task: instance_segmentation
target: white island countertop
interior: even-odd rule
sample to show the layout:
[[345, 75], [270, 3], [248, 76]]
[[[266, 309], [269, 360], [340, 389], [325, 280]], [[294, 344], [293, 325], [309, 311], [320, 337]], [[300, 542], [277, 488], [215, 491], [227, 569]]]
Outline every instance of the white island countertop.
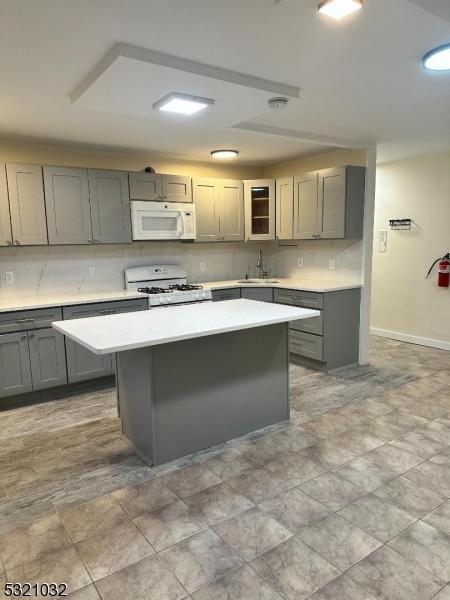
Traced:
[[53, 327], [70, 338], [97, 354], [105, 354], [201, 337], [313, 317], [321, 315], [319, 311], [291, 306], [267, 303], [244, 299], [211, 303], [209, 302], [114, 315], [53, 322]]

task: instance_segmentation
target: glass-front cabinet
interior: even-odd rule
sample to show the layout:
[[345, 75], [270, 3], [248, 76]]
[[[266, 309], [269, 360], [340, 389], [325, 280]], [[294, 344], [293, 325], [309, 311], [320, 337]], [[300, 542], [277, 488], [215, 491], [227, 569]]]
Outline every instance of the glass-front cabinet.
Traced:
[[275, 181], [270, 178], [265, 180], [248, 180], [244, 181], [245, 221], [245, 240], [271, 240], [275, 239]]

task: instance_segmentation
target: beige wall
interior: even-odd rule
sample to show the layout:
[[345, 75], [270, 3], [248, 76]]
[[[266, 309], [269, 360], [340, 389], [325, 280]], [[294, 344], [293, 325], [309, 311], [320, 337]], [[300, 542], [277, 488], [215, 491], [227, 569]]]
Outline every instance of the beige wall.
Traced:
[[269, 178], [297, 175], [308, 172], [333, 167], [343, 166], [349, 164], [359, 166], [366, 166], [366, 150], [351, 150], [343, 149], [306, 157], [290, 161], [279, 163], [269, 166], [264, 169], [264, 177]]
[[98, 150], [76, 146], [33, 143], [0, 140], [0, 162], [16, 162], [102, 168], [107, 169], [120, 169], [134, 171], [140, 171], [150, 165], [158, 172], [172, 174], [188, 175], [204, 177], [217, 177], [241, 179], [262, 177], [264, 169], [260, 166], [242, 166], [238, 164], [228, 164], [216, 162], [207, 163], [177, 160], [171, 158], [142, 153]]
[[[428, 280], [424, 278], [432, 262], [450, 250], [450, 152], [419, 157], [380, 165], [377, 170], [377, 180], [375, 214], [375, 234], [373, 272], [373, 288], [371, 325], [373, 330], [401, 339], [450, 349], [450, 289], [437, 288], [436, 268]], [[391, 231], [388, 226], [388, 218], [410, 218], [414, 221], [412, 231]], [[388, 229], [387, 253], [378, 253], [378, 234], [381, 229]]]

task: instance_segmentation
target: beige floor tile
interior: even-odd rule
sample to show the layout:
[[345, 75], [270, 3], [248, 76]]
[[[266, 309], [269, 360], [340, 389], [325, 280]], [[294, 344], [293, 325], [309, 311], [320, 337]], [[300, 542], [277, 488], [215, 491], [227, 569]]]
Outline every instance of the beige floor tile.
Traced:
[[236, 553], [211, 530], [206, 530], [164, 551], [160, 555], [184, 587], [191, 593], [221, 578], [224, 574], [240, 565], [242, 561]]
[[249, 500], [240, 494], [233, 488], [225, 483], [221, 483], [206, 489], [184, 499], [187, 505], [197, 512], [199, 516], [211, 526], [227, 519], [229, 519], [253, 507], [253, 503]]
[[62, 522], [58, 515], [54, 514], [43, 518], [26, 527], [14, 530], [4, 535], [0, 536], [0, 553], [3, 564], [6, 569], [10, 569], [25, 562], [29, 562], [53, 551], [70, 545], [71, 541], [63, 526]]
[[222, 482], [222, 480], [205, 466], [198, 464], [194, 464], [185, 468], [166, 474], [161, 477], [162, 482], [174, 491], [181, 498], [188, 496]]
[[93, 584], [90, 585], [75, 592], [69, 596], [69, 600], [101, 600], [100, 596], [97, 590]]
[[309, 600], [376, 600], [376, 598], [345, 575], [341, 575], [323, 588], [311, 596]]
[[284, 480], [291, 486], [297, 486], [326, 472], [327, 469], [309, 460], [305, 459], [297, 453], [290, 453], [274, 461], [267, 464], [266, 468]]
[[263, 468], [249, 470], [236, 477], [230, 479], [227, 482], [241, 494], [251, 500], [254, 504], [258, 504], [263, 501], [274, 497], [293, 486], [290, 483], [282, 479], [276, 474]]
[[422, 517], [444, 502], [445, 498], [441, 495], [428, 489], [415, 484], [404, 477], [399, 477], [374, 491], [373, 493], [380, 498], [386, 500], [390, 503], [418, 518]]
[[177, 499], [176, 494], [162, 482], [161, 478], [157, 478], [137, 485], [113, 492], [112, 496], [123, 508], [130, 518], [134, 519], [142, 514], [164, 506], [172, 502]]
[[189, 507], [182, 501], [178, 501], [149, 513], [145, 513], [139, 517], [134, 519], [134, 523], [150, 542], [157, 551], [163, 550], [207, 528], [207, 524], [199, 517], [196, 510]]
[[330, 510], [313, 498], [304, 493], [299, 488], [295, 488], [281, 494], [275, 498], [264, 502], [259, 505], [259, 509], [270, 515], [290, 531], [295, 534], [330, 515]]
[[266, 513], [257, 508], [253, 508], [229, 520], [223, 522], [215, 526], [214, 529], [223, 539], [247, 561], [251, 560], [257, 556], [273, 548], [291, 537], [292, 533], [277, 521]]
[[130, 565], [154, 554], [154, 550], [145, 538], [131, 522], [126, 522], [107, 531], [92, 536], [78, 543], [77, 549], [94, 581], [105, 577]]
[[91, 579], [74, 546], [71, 546], [66, 548], [62, 548], [31, 561], [7, 570], [8, 581], [12, 582], [47, 583], [60, 583], [64, 582], [67, 586], [67, 595], [91, 583]]
[[300, 488], [309, 495], [333, 511], [337, 511], [351, 503], [355, 500], [367, 494], [367, 491], [363, 488], [350, 482], [334, 473], [327, 473], [303, 484]]
[[59, 513], [65, 528], [68, 532], [74, 542], [80, 541], [94, 534], [110, 529], [126, 520], [126, 515], [122, 509], [116, 501], [110, 497], [104, 496]]
[[282, 600], [281, 596], [272, 588], [249, 566], [246, 565], [238, 569], [230, 572], [216, 582], [207, 586], [192, 595], [193, 600]]
[[103, 600], [181, 600], [189, 595], [187, 593], [158, 555], [145, 559], [99, 581], [96, 584]]

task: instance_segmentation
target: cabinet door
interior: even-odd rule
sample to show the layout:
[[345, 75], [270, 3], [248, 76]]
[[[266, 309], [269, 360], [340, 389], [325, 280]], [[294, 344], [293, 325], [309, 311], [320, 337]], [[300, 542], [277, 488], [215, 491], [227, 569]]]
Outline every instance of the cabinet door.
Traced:
[[273, 302], [273, 288], [245, 288], [245, 287], [241, 289], [241, 298], [249, 299], [258, 301], [267, 302]]
[[129, 196], [128, 177], [127, 173], [117, 171], [95, 170], [89, 170], [89, 188], [92, 224], [92, 230], [94, 243], [131, 243], [131, 238], [130, 200]]
[[163, 199], [170, 202], [192, 202], [192, 182], [191, 178], [187, 176], [169, 175], [162, 175], [163, 195]]
[[5, 165], [0, 162], [0, 246], [12, 245], [12, 238], [10, 216], [9, 203], [7, 185]]
[[318, 173], [314, 172], [295, 177], [294, 184], [294, 239], [315, 239], [318, 234]]
[[11, 222], [14, 244], [27, 245], [46, 245], [48, 242], [43, 183], [42, 167], [33, 165], [8, 164], [6, 167], [10, 206]]
[[196, 215], [196, 242], [217, 242], [220, 238], [218, 209], [219, 203], [219, 185], [216, 179], [193, 179], [193, 193]]
[[57, 167], [44, 167], [44, 182], [49, 244], [85, 244], [92, 243], [92, 232], [89, 197], [88, 172], [84, 169]]
[[246, 180], [244, 184], [245, 227], [245, 238], [248, 240], [271, 240], [275, 239], [275, 187], [274, 180]]
[[293, 239], [294, 235], [294, 210], [293, 179], [292, 177], [288, 177], [284, 178], [276, 179], [276, 239]]
[[160, 174], [156, 174], [143, 172], [129, 172], [129, 179], [130, 199], [135, 200], [142, 200], [155, 201], [162, 200], [163, 198], [162, 176]]
[[244, 216], [243, 193], [243, 185], [242, 181], [225, 180], [221, 183], [218, 206], [220, 237], [222, 241], [240, 241], [244, 240]]
[[98, 355], [70, 339], [66, 338], [65, 342], [66, 346], [67, 366], [68, 379], [69, 383], [87, 380], [106, 376], [112, 374], [112, 358], [110, 354], [106, 355]]
[[64, 336], [52, 328], [48, 328], [28, 333], [33, 390], [36, 390], [66, 384], [67, 380], [66, 360], [64, 340]]
[[15, 333], [0, 336], [0, 397], [6, 397], [31, 391], [32, 385], [28, 340], [27, 333]]
[[319, 234], [321, 238], [344, 238], [345, 234], [346, 185], [346, 172], [345, 167], [324, 170], [319, 172], [319, 193], [318, 198]]

